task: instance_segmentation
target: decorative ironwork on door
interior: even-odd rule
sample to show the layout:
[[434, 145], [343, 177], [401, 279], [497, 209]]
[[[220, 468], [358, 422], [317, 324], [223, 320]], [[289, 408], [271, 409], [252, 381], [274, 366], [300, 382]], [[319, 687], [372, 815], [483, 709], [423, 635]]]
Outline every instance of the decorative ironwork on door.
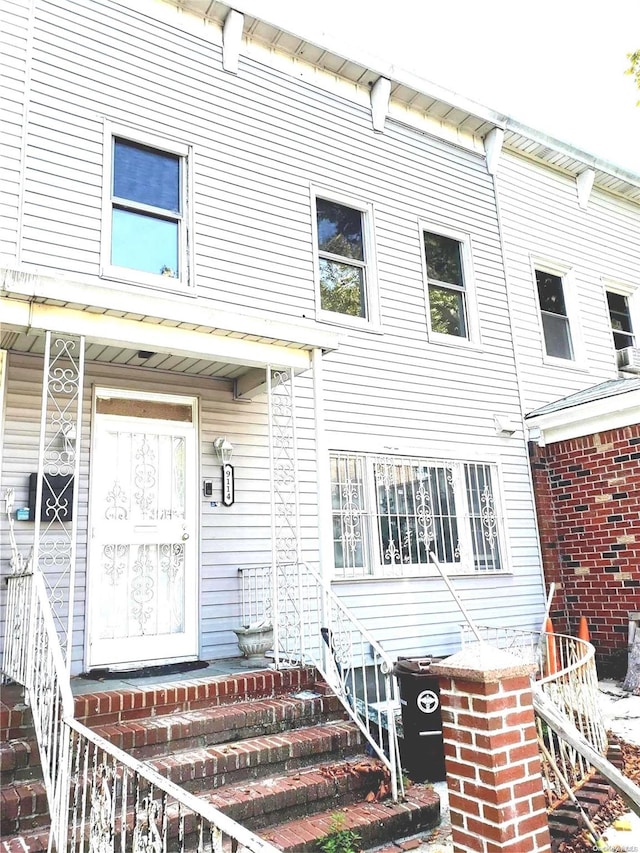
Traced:
[[102, 520], [95, 520], [103, 529], [99, 571], [99, 596], [102, 606], [94, 611], [99, 621], [96, 632], [100, 638], [118, 638], [180, 633], [184, 630], [185, 541], [188, 537], [187, 528], [185, 483], [186, 437], [162, 432], [135, 432], [114, 427], [104, 431], [99, 450], [109, 461], [110, 478], [99, 485], [97, 507], [101, 507]]

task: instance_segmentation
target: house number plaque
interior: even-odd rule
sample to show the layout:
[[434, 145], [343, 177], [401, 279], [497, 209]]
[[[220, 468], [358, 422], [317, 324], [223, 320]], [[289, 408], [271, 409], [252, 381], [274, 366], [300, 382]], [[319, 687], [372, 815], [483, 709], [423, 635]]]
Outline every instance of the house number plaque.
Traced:
[[235, 496], [234, 491], [234, 469], [232, 465], [226, 462], [222, 467], [222, 502], [224, 506], [229, 506], [233, 505]]

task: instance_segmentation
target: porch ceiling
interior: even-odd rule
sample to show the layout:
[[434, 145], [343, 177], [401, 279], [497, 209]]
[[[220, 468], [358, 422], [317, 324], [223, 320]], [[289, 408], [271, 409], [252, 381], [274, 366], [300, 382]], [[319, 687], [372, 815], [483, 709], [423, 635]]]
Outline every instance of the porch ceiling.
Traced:
[[[138, 350], [125, 347], [109, 346], [87, 340], [85, 348], [85, 361], [125, 366], [149, 368], [164, 371], [178, 372], [186, 375], [229, 380], [235, 380], [252, 369], [242, 365], [157, 352], [148, 358], [140, 358]], [[3, 328], [0, 332], [0, 348], [13, 352], [37, 355], [43, 355], [45, 350], [45, 332], [38, 333], [10, 330]]]

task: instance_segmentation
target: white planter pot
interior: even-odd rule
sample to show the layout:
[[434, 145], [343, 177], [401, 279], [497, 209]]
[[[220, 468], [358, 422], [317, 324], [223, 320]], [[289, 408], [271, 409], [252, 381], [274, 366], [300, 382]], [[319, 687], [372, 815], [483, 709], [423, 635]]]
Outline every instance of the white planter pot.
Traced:
[[261, 626], [259, 627], [245, 627], [237, 629], [233, 629], [237, 637], [240, 650], [247, 659], [259, 659], [263, 658], [266, 652], [273, 648], [273, 630], [271, 626]]

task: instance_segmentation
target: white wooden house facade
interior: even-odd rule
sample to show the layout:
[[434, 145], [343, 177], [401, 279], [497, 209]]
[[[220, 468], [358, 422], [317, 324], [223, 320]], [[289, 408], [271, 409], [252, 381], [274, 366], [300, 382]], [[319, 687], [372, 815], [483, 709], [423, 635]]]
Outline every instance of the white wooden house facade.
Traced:
[[[528, 239], [517, 181], [549, 184], [559, 204], [574, 191], [571, 178], [520, 156], [521, 128], [498, 145], [507, 122], [489, 110], [420, 87], [418, 81], [345, 59], [220, 3], [18, 0], [5, 7], [3, 185], [1, 216], [2, 488], [15, 490], [15, 508], [28, 507], [30, 477], [46, 457], [48, 434], [41, 428], [43, 379], [62, 351], [79, 399], [55, 424], [50, 441], [78, 461], [73, 531], [72, 671], [234, 655], [241, 614], [240, 568], [273, 564], [282, 512], [291, 518], [291, 554], [317, 567], [390, 654], [440, 654], [456, 649], [462, 617], [427, 556], [435, 551], [477, 622], [537, 629], [545, 603], [523, 412], [576, 387], [565, 365], [548, 380], [539, 358], [540, 334], [530, 257], [570, 264], [581, 248]], [[598, 211], [615, 223], [619, 249], [592, 273], [635, 287], [632, 229], [638, 225], [637, 203], [596, 189]], [[585, 300], [585, 337], [593, 379], [616, 375], [602, 292]], [[225, 505], [214, 440], [232, 443], [236, 493]], [[37, 556], [57, 597], [67, 601], [70, 585], [43, 541]], [[283, 426], [296, 488], [284, 496], [276, 477]], [[33, 546], [37, 521], [15, 520], [16, 540], [24, 553]], [[3, 517], [2, 571], [9, 571], [10, 549]]]

